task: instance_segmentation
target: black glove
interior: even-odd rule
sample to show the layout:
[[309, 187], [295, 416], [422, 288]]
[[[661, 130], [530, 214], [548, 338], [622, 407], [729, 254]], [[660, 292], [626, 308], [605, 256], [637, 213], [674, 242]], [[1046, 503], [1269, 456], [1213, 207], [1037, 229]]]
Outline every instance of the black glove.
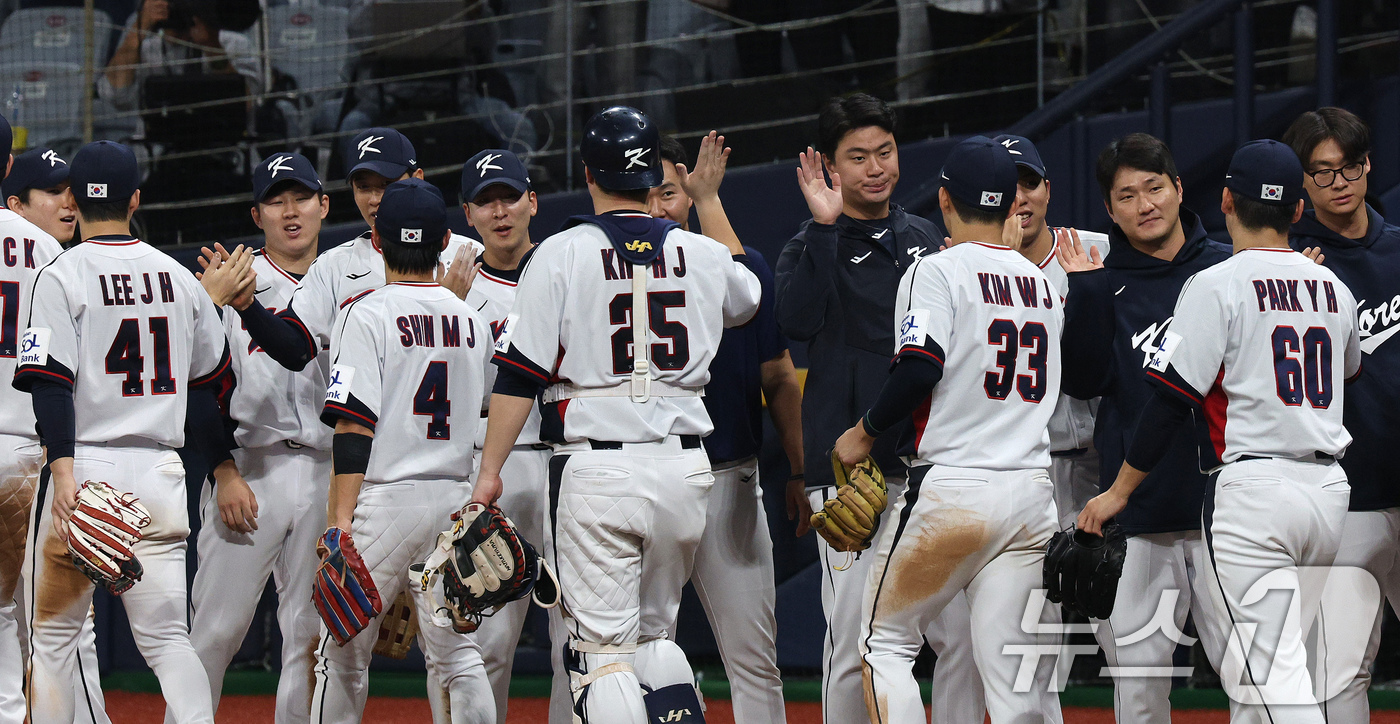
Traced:
[[1043, 582], [1048, 600], [1093, 619], [1106, 620], [1112, 612], [1126, 554], [1127, 536], [1116, 522], [1103, 526], [1103, 536], [1086, 533], [1073, 528], [1055, 533], [1047, 547], [1043, 570]]

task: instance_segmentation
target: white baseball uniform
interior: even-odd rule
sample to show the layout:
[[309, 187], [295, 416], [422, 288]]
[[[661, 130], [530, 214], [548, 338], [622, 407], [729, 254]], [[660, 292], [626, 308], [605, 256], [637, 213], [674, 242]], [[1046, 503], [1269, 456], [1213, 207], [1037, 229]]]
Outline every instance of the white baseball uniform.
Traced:
[[[675, 228], [649, 241], [633, 240], [634, 251], [661, 243], [660, 256], [645, 266], [627, 263], [600, 225], [584, 222], [542, 241], [522, 275], [507, 325], [497, 342], [496, 365], [548, 387], [541, 434], [557, 444], [550, 466], [552, 544], [549, 553], [562, 587], [576, 721], [641, 724], [648, 719], [648, 704], [693, 685], [693, 674], [680, 649], [667, 638], [705, 521], [707, 500], [714, 478], [699, 439], [713, 428], [700, 396], [724, 328], [746, 322], [758, 308], [760, 286], [756, 277], [714, 240]], [[648, 228], [645, 213], [619, 212], [602, 221], [620, 228]], [[638, 327], [646, 338], [644, 365], [635, 361], [632, 342]], [[645, 297], [647, 314], [634, 316], [634, 298]], [[673, 708], [663, 716], [687, 717], [701, 714]]]
[[[421, 562], [434, 550], [438, 533], [451, 527], [451, 516], [469, 501], [472, 445], [477, 435], [492, 341], [488, 322], [448, 290], [435, 283], [394, 282], [351, 303], [337, 321], [332, 343], [332, 361], [322, 419], [330, 425], [343, 418], [372, 429], [374, 441], [350, 532], [385, 604], [408, 587], [419, 621], [419, 640], [437, 681], [447, 690], [451, 724], [495, 724], [494, 700], [474, 635], [461, 635], [433, 621], [434, 606], [410, 566]], [[369, 664], [381, 616], [343, 648], [323, 628], [317, 654], [311, 722], [358, 722], [364, 709]]]
[[[151, 522], [133, 551], [144, 568], [144, 577], [122, 596], [135, 642], [161, 683], [163, 693], [177, 723], [213, 722], [207, 677], [187, 637], [185, 545], [189, 534], [184, 469], [175, 449], [183, 445], [187, 390], [218, 377], [230, 363], [220, 315], [192, 275], [167, 255], [136, 239], [123, 236], [95, 237], [61, 254], [37, 275], [16, 385], [41, 379], [71, 386], [75, 418], [74, 479], [102, 481], [137, 496], [150, 513]], [[38, 525], [44, 565], [37, 573], [30, 695], [32, 721], [68, 724], [74, 717], [73, 683], [78, 675], [77, 637], [90, 606], [94, 585], [67, 560], [66, 546], [53, 532], [46, 505]]]
[[[861, 655], [866, 668], [866, 702], [874, 724], [924, 722], [925, 715], [912, 669], [926, 627], [958, 593], [965, 590], [971, 611], [973, 646], [992, 721], [1038, 721], [1058, 718], [1058, 701], [1045, 691], [1052, 680], [1053, 656], [1040, 659], [1032, 685], [1015, 686], [1022, 657], [1004, 647], [1058, 645], [1057, 637], [1028, 633], [1021, 628], [1034, 589], [1040, 588], [1043, 549], [1056, 527], [1047, 427], [1061, 388], [1059, 340], [1064, 320], [1060, 296], [1037, 266], [1007, 247], [967, 242], [916, 262], [903, 276], [896, 301], [897, 356], [921, 356], [942, 368], [944, 377], [914, 412], [915, 458], [907, 489], [896, 501], [889, 525], [882, 528], [874, 552], [862, 621]], [[1030, 613], [1035, 620], [1058, 621], [1058, 613], [1043, 605]]]
[[[502, 469], [502, 478], [509, 481], [497, 503], [527, 540], [545, 550], [548, 471], [551, 448], [540, 439], [540, 414], [537, 406], [532, 410], [512, 452]], [[530, 604], [529, 598], [512, 603], [483, 621], [476, 634], [495, 696], [498, 724], [506, 722], [510, 679], [515, 653]], [[483, 264], [467, 297], [466, 302], [488, 320], [494, 337], [504, 325], [514, 301], [520, 272], [530, 258], [527, 253], [515, 270], [498, 270]], [[549, 609], [553, 682], [550, 718], [556, 724], [568, 724], [571, 706], [567, 673], [563, 666], [562, 643], [567, 637], [560, 608]], [[475, 463], [478, 467], [486, 429], [484, 422], [479, 430]], [[486, 373], [488, 391], [494, 383], [497, 368], [489, 364]]]
[[[258, 501], [257, 531], [239, 534], [224, 525], [211, 481], [206, 480], [202, 494], [197, 568], [191, 598], [191, 640], [208, 674], [212, 703], [217, 712], [225, 672], [244, 639], [269, 575], [274, 575], [278, 594], [278, 621], [283, 641], [275, 714], [279, 724], [309, 720], [314, 649], [320, 634], [320, 620], [311, 601], [311, 587], [319, 561], [314, 548], [325, 527], [325, 508], [330, 475], [331, 430], [318, 420], [326, 386], [327, 355], [298, 372], [287, 371], [252, 341], [237, 313], [225, 309], [224, 319], [234, 373], [239, 382], [230, 399], [230, 416], [238, 422], [234, 460]], [[275, 311], [285, 308], [300, 280], [258, 250], [252, 264], [257, 277], [255, 302]]]
[[[1222, 664], [1221, 678], [1231, 695], [1232, 720], [1323, 723], [1323, 713], [1314, 699], [1304, 646], [1306, 627], [1316, 614], [1321, 587], [1298, 572], [1300, 566], [1331, 566], [1337, 552], [1350, 492], [1344, 472], [1335, 462], [1351, 440], [1342, 423], [1344, 381], [1359, 372], [1360, 353], [1355, 300], [1333, 272], [1290, 250], [1254, 248], [1195, 274], [1180, 293], [1172, 324], [1148, 368], [1149, 380], [1159, 388], [1203, 409], [1202, 466], [1216, 471], [1205, 503], [1203, 526], [1214, 575], [1210, 592], [1221, 614], [1208, 623], [1228, 635], [1229, 646]], [[1259, 597], [1268, 590], [1282, 588], [1294, 595]], [[1290, 601], [1297, 605], [1302, 618], [1290, 614]]]

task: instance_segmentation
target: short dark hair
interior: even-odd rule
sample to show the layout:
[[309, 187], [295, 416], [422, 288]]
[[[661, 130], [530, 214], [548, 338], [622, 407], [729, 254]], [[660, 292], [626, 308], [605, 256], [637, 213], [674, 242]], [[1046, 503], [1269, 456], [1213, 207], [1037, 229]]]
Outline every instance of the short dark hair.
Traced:
[[398, 273], [413, 274], [430, 272], [436, 270], [442, 250], [441, 239], [436, 245], [429, 243], [411, 245], [380, 239], [381, 248], [385, 263], [391, 269]]
[[949, 198], [952, 208], [962, 222], [968, 224], [1000, 224], [1004, 222], [1010, 213], [1012, 205], [1008, 204], [1004, 210], [989, 210], [973, 207], [959, 200], [950, 193]]
[[1286, 235], [1290, 232], [1296, 205], [1283, 205], [1269, 204], [1237, 194], [1231, 190], [1235, 211], [1235, 216], [1244, 227], [1249, 230], [1259, 231], [1268, 229]]
[[1171, 151], [1163, 141], [1147, 133], [1131, 133], [1114, 140], [1099, 154], [1096, 167], [1096, 176], [1104, 202], [1110, 199], [1113, 185], [1117, 172], [1124, 167], [1165, 175], [1174, 182], [1179, 176]]
[[22, 204], [28, 204], [30, 199], [31, 187], [24, 187], [12, 195], [18, 198]]
[[877, 126], [894, 135], [896, 128], [896, 117], [894, 112], [884, 101], [865, 93], [858, 93], [844, 97], [834, 97], [828, 100], [821, 110], [818, 119], [818, 151], [828, 156], [834, 155], [842, 138], [850, 132], [864, 127]]
[[689, 157], [683, 145], [671, 135], [663, 135], [660, 144], [660, 154], [662, 159], [678, 165], [690, 165]]
[[1306, 167], [1317, 146], [1328, 140], [1336, 140], [1348, 162], [1359, 162], [1367, 156], [1371, 149], [1369, 128], [1359, 117], [1347, 110], [1335, 107], [1324, 107], [1314, 111], [1305, 112], [1292, 123], [1280, 140], [1291, 148]]
[[83, 221], [90, 222], [124, 221], [128, 220], [128, 211], [130, 198], [118, 201], [94, 202], [75, 198], [77, 208]]
[[607, 189], [600, 186], [606, 194], [633, 202], [645, 204], [648, 200], [651, 189], [647, 188], [627, 190], [623, 190]]

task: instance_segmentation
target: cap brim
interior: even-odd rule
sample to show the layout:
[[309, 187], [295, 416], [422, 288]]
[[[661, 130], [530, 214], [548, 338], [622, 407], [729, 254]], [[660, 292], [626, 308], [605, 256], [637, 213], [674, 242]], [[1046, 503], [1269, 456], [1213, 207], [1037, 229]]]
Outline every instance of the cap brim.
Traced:
[[485, 181], [480, 183], [473, 188], [470, 193], [463, 197], [463, 202], [470, 202], [482, 194], [488, 188], [494, 185], [504, 185], [522, 194], [526, 193], [530, 190], [527, 184], [517, 179], [505, 177], [501, 177]]
[[23, 189], [47, 189], [55, 187], [69, 180], [69, 169], [67, 165], [52, 167], [46, 172], [32, 179], [18, 183], [0, 183], [0, 193], [4, 193], [6, 199], [12, 195], [18, 196]]
[[1043, 179], [1048, 178], [1044, 167], [1030, 162], [1019, 160], [1015, 161], [1017, 167], [1029, 169], [1034, 172]]
[[272, 193], [280, 188], [284, 188], [288, 184], [297, 184], [313, 192], [322, 192], [322, 185], [297, 178], [288, 178], [276, 181], [270, 184], [260, 192], [255, 192], [255, 200], [260, 203], [266, 200]]
[[353, 166], [346, 175], [346, 179], [351, 179], [357, 173], [361, 171], [371, 171], [392, 181], [398, 180], [409, 171], [409, 166], [385, 161], [375, 160], [371, 161], [364, 161]]
[[664, 179], [664, 171], [658, 167], [646, 171], [629, 173], [589, 169], [599, 185], [605, 190], [622, 191], [648, 189], [660, 186]]

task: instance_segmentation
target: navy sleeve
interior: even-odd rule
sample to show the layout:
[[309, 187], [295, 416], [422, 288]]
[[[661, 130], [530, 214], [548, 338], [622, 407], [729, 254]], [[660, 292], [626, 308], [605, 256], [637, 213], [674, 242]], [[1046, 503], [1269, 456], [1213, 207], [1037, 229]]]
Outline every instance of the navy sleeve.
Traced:
[[775, 282], [773, 274], [760, 252], [745, 247], [747, 266], [759, 280], [761, 286], [760, 307], [748, 324], [754, 329], [757, 343], [758, 359], [760, 363], [772, 360], [780, 356], [789, 346], [778, 327], [774, 311], [775, 303]]
[[836, 251], [838, 232], [836, 226], [811, 222], [784, 247], [777, 264], [776, 283], [776, 321], [782, 332], [792, 339], [806, 341], [817, 335], [824, 325], [827, 304], [835, 286]]
[[202, 454], [211, 471], [224, 461], [232, 458], [230, 451], [236, 445], [232, 438], [232, 427], [221, 409], [216, 390], [212, 388], [191, 388], [187, 399], [186, 438], [186, 446], [192, 446]]
[[72, 387], [61, 382], [35, 378], [30, 384], [30, 391], [40, 439], [47, 448], [47, 458], [51, 460], [73, 456], [75, 447], [75, 417]]
[[1065, 393], [1079, 399], [1091, 399], [1106, 393], [1112, 385], [1113, 353], [1115, 322], [1113, 299], [1107, 270], [1099, 269], [1094, 271], [1069, 273], [1068, 292], [1065, 303], [1065, 323], [1061, 341], [1063, 365], [1062, 388]]
[[545, 387], [538, 382], [537, 378], [503, 365], [498, 365], [498, 371], [492, 392], [513, 397], [536, 398]]
[[943, 370], [942, 364], [929, 357], [911, 356], [897, 358], [890, 375], [886, 380], [876, 401], [862, 421], [868, 435], [877, 437], [911, 415], [917, 407], [927, 399], [942, 376]]
[[300, 371], [315, 358], [319, 350], [315, 338], [291, 309], [276, 315], [256, 302], [238, 312], [252, 339], [277, 362], [289, 370]]
[[1180, 397], [1169, 393], [1159, 388], [1148, 400], [1140, 415], [1134, 436], [1126, 453], [1125, 460], [1131, 466], [1142, 471], [1151, 471], [1166, 456], [1174, 441], [1176, 432], [1192, 411], [1192, 406]]

